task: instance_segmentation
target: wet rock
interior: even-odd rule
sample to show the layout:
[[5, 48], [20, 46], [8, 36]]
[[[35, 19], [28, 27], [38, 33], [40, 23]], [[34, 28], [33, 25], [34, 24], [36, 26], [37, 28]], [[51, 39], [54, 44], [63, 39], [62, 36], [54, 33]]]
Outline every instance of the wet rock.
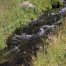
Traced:
[[64, 7], [64, 9], [63, 7], [59, 13], [64, 16], [65, 14], [66, 16], [66, 7]]
[[51, 26], [47, 25], [43, 25], [45, 26], [41, 26], [38, 32], [34, 34], [29, 34], [31, 35], [24, 33], [23, 33], [20, 35], [14, 35], [11, 40], [11, 44], [7, 46], [9, 47], [12, 48], [10, 47], [15, 47], [16, 51], [18, 48], [17, 46], [21, 45], [20, 46], [22, 47], [29, 44], [30, 42], [32, 44], [34, 41], [34, 39], [37, 43], [37, 40], [45, 36], [54, 30], [55, 25], [49, 25]]

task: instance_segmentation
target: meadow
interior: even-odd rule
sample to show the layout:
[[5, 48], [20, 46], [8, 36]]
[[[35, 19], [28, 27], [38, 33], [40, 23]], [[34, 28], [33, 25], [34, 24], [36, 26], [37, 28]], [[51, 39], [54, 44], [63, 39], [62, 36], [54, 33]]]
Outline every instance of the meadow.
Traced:
[[42, 1], [38, 0], [30, 0], [30, 2], [34, 4], [36, 7], [36, 11], [35, 12], [31, 9], [26, 10], [21, 8], [19, 5], [21, 4], [22, 0], [15, 0], [17, 1], [13, 0], [0, 0], [0, 48], [4, 48], [6, 46], [5, 42], [8, 36], [9, 35], [16, 29], [14, 28], [18, 28], [20, 25], [20, 23], [23, 27], [26, 23], [27, 25], [30, 20], [31, 22], [31, 17], [33, 19], [38, 17], [43, 9], [44, 11], [46, 7], [51, 8], [50, 1], [51, 0], [45, 0], [47, 1], [43, 0]]
[[[29, 9], [27, 10], [23, 9], [19, 6], [22, 1], [23, 0], [0, 0], [0, 49], [4, 49], [2, 48], [6, 47], [6, 40], [8, 36], [12, 34], [13, 31], [17, 28], [21, 26], [24, 26], [30, 22], [32, 17], [32, 19], [34, 19], [38, 17], [42, 12], [40, 11], [45, 10], [47, 9], [45, 8], [47, 8], [51, 9], [52, 7], [51, 8], [51, 4], [50, 0], [28, 0], [36, 6], [36, 11], [31, 10], [33, 9]], [[66, 31], [66, 24], [65, 22], [62, 26], [63, 27], [58, 30], [58, 34], [56, 35], [49, 36], [47, 40], [47, 41], [49, 44], [48, 48], [47, 49], [47, 54], [43, 54], [45, 53], [43, 52], [44, 50], [42, 51], [40, 51], [42, 52], [38, 51], [37, 56], [37, 58], [35, 58], [33, 57], [34, 60], [33, 63], [34, 66], [66, 66], [66, 34], [65, 36], [66, 32], [65, 29]], [[0, 61], [3, 60], [3, 57], [1, 60], [1, 56], [0, 58]], [[51, 41], [48, 40], [49, 39], [51, 39]], [[66, 20], [64, 21], [66, 22]]]
[[[66, 34], [65, 28], [66, 29], [66, 26], [65, 27], [66, 23], [63, 24], [62, 27], [59, 28], [59, 30], [57, 31], [57, 34], [51, 36], [51, 35], [48, 36], [48, 39], [46, 41], [49, 45], [48, 47], [45, 45], [45, 49], [41, 51], [40, 51], [37, 53], [37, 59], [33, 62], [34, 63], [34, 66], [66, 66], [66, 35], [65, 34]], [[45, 52], [45, 49], [46, 49], [47, 52], [47, 54], [44, 53]], [[65, 21], [66, 22], [66, 20]], [[49, 40], [50, 39], [50, 40]], [[45, 41], [44, 41], [45, 42]], [[47, 48], [46, 48], [47, 47]]]

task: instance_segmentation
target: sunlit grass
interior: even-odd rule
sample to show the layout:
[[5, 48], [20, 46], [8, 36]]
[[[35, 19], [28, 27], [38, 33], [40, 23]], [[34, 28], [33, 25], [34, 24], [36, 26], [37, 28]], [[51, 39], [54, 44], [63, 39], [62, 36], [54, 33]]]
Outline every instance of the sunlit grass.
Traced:
[[[48, 7], [51, 8], [50, 4], [50, 0], [28, 0], [31, 2], [35, 5], [37, 9], [36, 10], [38, 11], [34, 12], [32, 12], [34, 11], [30, 9], [27, 11], [19, 7], [19, 5], [21, 1], [22, 0], [0, 0], [0, 48], [4, 48], [6, 46], [5, 42], [7, 38], [16, 28], [20, 26], [20, 22], [24, 25], [26, 25], [31, 18], [36, 18], [39, 14], [40, 16], [40, 12], [46, 8], [44, 7]], [[43, 49], [43, 52], [39, 52], [38, 50], [37, 57], [38, 58], [34, 58], [33, 65], [36, 66], [66, 66], [66, 34], [65, 36], [66, 32], [65, 29], [66, 31], [66, 23], [64, 23], [64, 25], [62, 27], [63, 29], [59, 31], [58, 36], [52, 36], [54, 35], [47, 37], [51, 39], [51, 42], [48, 40], [49, 45], [47, 49], [47, 53], [45, 56], [44, 51]], [[1, 57], [0, 59], [1, 61]], [[3, 61], [3, 58], [2, 59]]]
[[[28, 23], [28, 20], [29, 22], [31, 18], [37, 18], [37, 16], [39, 16], [41, 11], [45, 9], [45, 7], [51, 8], [50, 7], [52, 6], [50, 5], [48, 0], [44, 1], [46, 0], [40, 0], [42, 1], [38, 0], [28, 0], [36, 6], [36, 10], [35, 13], [32, 9], [28, 9], [27, 11], [24, 9], [20, 8], [20, 6], [19, 6], [22, 1], [23, 0], [0, 0], [0, 40], [1, 38], [0, 43], [0, 48], [5, 47], [5, 41], [4, 43], [5, 40], [4, 39], [7, 39], [7, 36], [14, 31], [15, 28], [20, 26], [20, 21], [22, 25], [24, 25]], [[4, 38], [4, 37], [5, 37], [6, 38]]]
[[[49, 45], [47, 49], [46, 50], [47, 50], [47, 54], [42, 53], [45, 51], [44, 49], [43, 52], [38, 52], [37, 55], [38, 56], [36, 60], [34, 62], [34, 66], [66, 66], [66, 33], [65, 35], [66, 31], [65, 33], [66, 28], [66, 24], [65, 22], [60, 30], [59, 29], [58, 35], [53, 35], [48, 37], [49, 40], [50, 38], [51, 41], [48, 40], [47, 43], [48, 41]], [[66, 23], [66, 20], [65, 21]]]

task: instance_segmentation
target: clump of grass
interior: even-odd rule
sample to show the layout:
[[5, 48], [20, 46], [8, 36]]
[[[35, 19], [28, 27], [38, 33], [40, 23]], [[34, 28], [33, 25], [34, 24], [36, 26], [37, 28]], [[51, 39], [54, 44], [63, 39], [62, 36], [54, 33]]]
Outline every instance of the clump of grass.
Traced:
[[[66, 35], [65, 35], [66, 23], [65, 23], [62, 25], [62, 28], [59, 29], [59, 32], [57, 33], [57, 35], [52, 35], [51, 36], [49, 34], [47, 43], [49, 43], [49, 46], [46, 49], [42, 50], [42, 52], [38, 51], [38, 53], [37, 53], [37, 58], [35, 59], [35, 61], [34, 61], [34, 66], [66, 66]], [[45, 52], [45, 50], [48, 52], [45, 55], [44, 52]], [[46, 47], [46, 45], [44, 45]], [[66, 21], [65, 21], [66, 22]], [[60, 27], [61, 27], [61, 26]], [[44, 43], [45, 44], [45, 43]]]

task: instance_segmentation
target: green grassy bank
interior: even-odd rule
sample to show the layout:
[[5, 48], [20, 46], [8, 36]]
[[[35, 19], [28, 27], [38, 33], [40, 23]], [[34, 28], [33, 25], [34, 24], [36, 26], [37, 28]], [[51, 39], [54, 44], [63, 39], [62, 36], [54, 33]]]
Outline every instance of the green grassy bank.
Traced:
[[[28, 9], [27, 11], [19, 7], [19, 5], [21, 2], [21, 0], [0, 0], [0, 48], [3, 48], [7, 45], [5, 43], [7, 38], [14, 30], [20, 26], [20, 23], [23, 25], [29, 24], [27, 23], [29, 22], [31, 18], [37, 18], [37, 16], [39, 16], [41, 11], [46, 9], [46, 7], [51, 8], [51, 4], [50, 0], [28, 0], [36, 6], [36, 11], [35, 13], [32, 9]], [[66, 28], [66, 22], [63, 26], [63, 29], [60, 30], [58, 34], [58, 36], [54, 36], [54, 35], [48, 37], [48, 39], [51, 39], [51, 41], [48, 40], [47, 43], [48, 41], [49, 45], [47, 49], [46, 50], [47, 50], [47, 54], [45, 56], [44, 51], [45, 50], [40, 51], [38, 51], [36, 60], [34, 57], [33, 60], [34, 58], [33, 63], [33, 65], [36, 66], [66, 66], [66, 30], [65, 32]], [[3, 60], [5, 61], [4, 58], [0, 57], [0, 61]]]
[[28, 23], [28, 20], [29, 22], [31, 18], [35, 18], [40, 15], [40, 13], [43, 9], [44, 11], [46, 7], [51, 8], [50, 1], [51, 0], [45, 0], [47, 1], [43, 0], [28, 0], [36, 6], [36, 10], [35, 13], [32, 9], [28, 9], [27, 11], [24, 9], [23, 9], [19, 6], [22, 1], [23, 0], [0, 0], [0, 48], [4, 48], [6, 46], [5, 42], [9, 34], [10, 35], [15, 29], [16, 28], [20, 26], [20, 22], [23, 26], [24, 25]]

